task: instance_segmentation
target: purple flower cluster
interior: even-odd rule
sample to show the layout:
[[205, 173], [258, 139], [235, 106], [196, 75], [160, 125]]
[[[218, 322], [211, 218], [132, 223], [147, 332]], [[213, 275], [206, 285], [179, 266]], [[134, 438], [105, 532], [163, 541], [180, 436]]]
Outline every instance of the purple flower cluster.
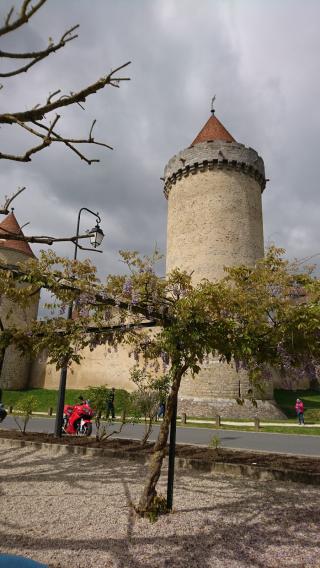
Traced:
[[112, 311], [110, 307], [107, 307], [104, 312], [104, 317], [105, 321], [109, 321], [111, 319], [112, 315]]
[[165, 351], [161, 351], [160, 356], [164, 364], [168, 365], [170, 360], [168, 353]]
[[132, 305], [134, 305], [138, 304], [139, 300], [140, 299], [138, 294], [133, 290], [132, 292], [132, 296], [131, 301]]
[[59, 315], [61, 316], [65, 314], [66, 309], [66, 305], [64, 304], [62, 304], [59, 309]]
[[123, 293], [127, 294], [131, 294], [132, 292], [132, 283], [131, 279], [128, 279], [124, 282], [123, 287]]

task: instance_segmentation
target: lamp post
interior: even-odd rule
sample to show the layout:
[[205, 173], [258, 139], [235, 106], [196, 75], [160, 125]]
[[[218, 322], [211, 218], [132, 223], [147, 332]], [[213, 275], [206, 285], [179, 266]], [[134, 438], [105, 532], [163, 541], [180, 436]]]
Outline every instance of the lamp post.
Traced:
[[[77, 260], [78, 242], [77, 238], [79, 235], [80, 222], [81, 212], [86, 211], [96, 217], [96, 225], [88, 234], [91, 244], [93, 248], [89, 248], [81, 247], [82, 250], [87, 250], [95, 252], [103, 252], [96, 249], [102, 242], [104, 234], [99, 225], [102, 222], [98, 212], [96, 213], [85, 207], [83, 207], [79, 210], [77, 224], [75, 245], [74, 256], [74, 260]], [[60, 377], [58, 397], [56, 416], [54, 434], [57, 437], [61, 437], [63, 417], [63, 412], [65, 396], [67, 373], [67, 364], [61, 368]], [[72, 319], [73, 303], [72, 301], [68, 306], [67, 317], [68, 320]]]
[[177, 409], [178, 401], [176, 400], [173, 408], [170, 426], [170, 432], [169, 455], [168, 457], [169, 461], [168, 466], [167, 489], [167, 507], [171, 512], [173, 505], [173, 487], [174, 483], [175, 463], [176, 439], [176, 429], [177, 413]]

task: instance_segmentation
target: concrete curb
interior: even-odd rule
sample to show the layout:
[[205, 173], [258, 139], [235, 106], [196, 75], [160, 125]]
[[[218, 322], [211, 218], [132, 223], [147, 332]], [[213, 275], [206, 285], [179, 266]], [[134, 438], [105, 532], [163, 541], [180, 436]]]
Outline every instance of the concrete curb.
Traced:
[[[320, 474], [315, 474], [290, 470], [280, 470], [250, 465], [216, 462], [211, 463], [201, 459], [180, 458], [176, 457], [176, 467], [177, 471], [188, 470], [203, 472], [223, 473], [233, 476], [249, 478], [262, 481], [268, 481], [272, 480], [296, 482], [320, 486]], [[21, 440], [0, 438], [0, 446], [4, 447], [15, 448], [31, 447], [37, 450], [45, 449], [54, 455], [61, 454], [109, 458], [124, 459], [137, 462], [144, 465], [148, 464], [149, 456], [145, 455], [140, 455], [126, 451], [78, 446], [29, 441], [30, 440]]]

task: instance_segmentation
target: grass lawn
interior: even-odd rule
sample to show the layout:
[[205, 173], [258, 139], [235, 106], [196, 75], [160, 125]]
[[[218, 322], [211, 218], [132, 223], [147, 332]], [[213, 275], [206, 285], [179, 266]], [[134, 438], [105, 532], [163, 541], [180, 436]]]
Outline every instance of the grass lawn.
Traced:
[[[320, 428], [311, 425], [301, 426], [301, 427], [296, 425], [296, 421], [290, 426], [281, 426], [281, 424], [273, 426], [260, 426], [259, 432], [265, 432], [287, 434], [317, 435], [318, 437], [320, 434]], [[178, 428], [205, 428], [213, 430], [233, 430], [240, 431], [257, 432], [253, 426], [244, 426], [239, 423], [239, 425], [221, 425], [220, 428], [216, 427], [214, 424], [198, 423], [187, 422], [187, 424], [182, 424], [178, 423]]]
[[[55, 412], [57, 404], [58, 392], [57, 390], [43, 389], [28, 389], [26, 390], [3, 390], [2, 401], [6, 407], [13, 406], [13, 409], [18, 401], [24, 397], [31, 394], [37, 398], [38, 402], [37, 410], [40, 412], [47, 412], [51, 406]], [[86, 390], [66, 389], [65, 404], [75, 404], [79, 396], [82, 395], [86, 399], [87, 392]], [[124, 399], [127, 393], [124, 390], [118, 389], [115, 394], [115, 407], [116, 413], [120, 413], [122, 411], [124, 404]]]
[[[306, 425], [305, 427], [301, 426], [283, 427], [280, 425], [278, 426], [264, 426], [260, 427], [259, 432], [265, 432], [287, 434], [312, 435], [320, 436], [320, 428], [310, 426]], [[241, 431], [256, 432], [255, 428], [246, 426], [226, 426], [228, 425], [220, 427], [220, 429], [227, 430], [236, 430]]]

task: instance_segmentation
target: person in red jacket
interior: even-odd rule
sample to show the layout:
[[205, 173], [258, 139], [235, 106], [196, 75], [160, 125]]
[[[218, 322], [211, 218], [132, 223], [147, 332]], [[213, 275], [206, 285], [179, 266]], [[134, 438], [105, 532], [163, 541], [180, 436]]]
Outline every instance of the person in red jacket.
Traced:
[[299, 425], [304, 425], [304, 405], [302, 401], [298, 398], [296, 401], [295, 408], [299, 422]]

